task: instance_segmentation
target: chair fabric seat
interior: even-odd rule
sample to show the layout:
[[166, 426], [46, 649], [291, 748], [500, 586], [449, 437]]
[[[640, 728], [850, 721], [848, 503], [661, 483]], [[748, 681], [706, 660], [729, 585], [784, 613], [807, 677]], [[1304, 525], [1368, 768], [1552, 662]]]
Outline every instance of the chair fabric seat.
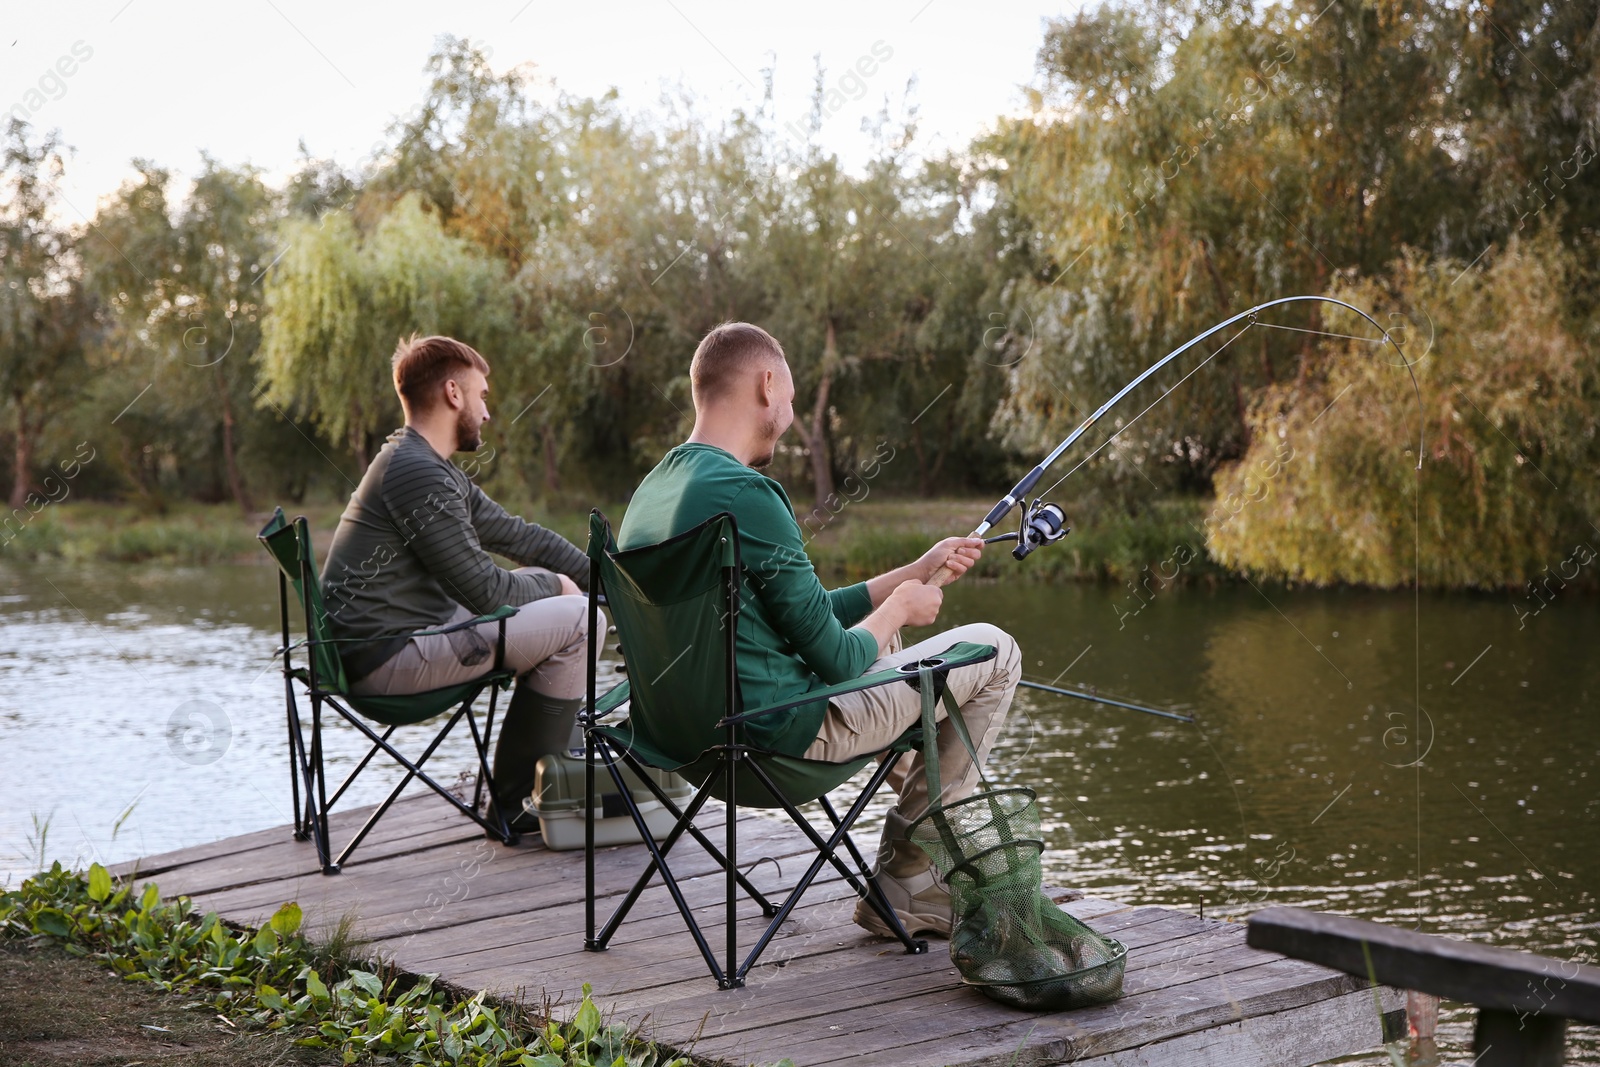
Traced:
[[[414, 694], [384, 695], [359, 695], [347, 693], [333, 693], [367, 718], [386, 726], [414, 725], [453, 710], [491, 684], [507, 685], [514, 677], [511, 671], [498, 671], [467, 682]], [[297, 667], [293, 672], [295, 678], [305, 684], [310, 685], [309, 670]]]
[[[836, 789], [877, 757], [877, 753], [841, 763], [818, 761], [747, 747], [745, 758], [757, 762], [784, 795], [784, 799], [774, 797], [757, 775], [742, 766], [735, 775], [735, 794], [741, 807], [779, 808], [788, 803], [806, 803]], [[627, 750], [646, 765], [677, 773], [699, 787], [712, 778], [720, 758], [716, 747], [708, 748], [695, 759], [685, 762], [661, 751], [626, 722], [595, 729], [618, 750]], [[816, 690], [745, 713], [754, 717], [801, 703], [833, 697], [897, 682], [905, 685], [908, 677], [897, 669], [888, 669]], [[939, 655], [946, 671], [990, 659], [995, 654], [992, 646], [961, 641]], [[922, 745], [922, 728], [919, 721], [908, 728], [886, 751], [905, 753]], [[621, 704], [616, 692], [627, 686], [626, 681], [596, 703], [601, 715]], [[726, 801], [726, 783], [718, 781], [712, 783], [711, 796]]]
[[[843, 764], [803, 759], [775, 753], [749, 751], [741, 762], [756, 761], [791, 803], [813, 800], [837, 788], [852, 777], [875, 758], [872, 754]], [[710, 796], [725, 801], [727, 797], [726, 783], [719, 779], [712, 780], [723, 758], [716, 749], [709, 750], [690, 763], [681, 763], [651, 747], [633, 735], [626, 722], [615, 726], [597, 728], [594, 732], [605, 738], [619, 752], [626, 751], [644, 765], [675, 772], [700, 789], [710, 780]], [[736, 797], [740, 807], [782, 808], [784, 800], [773, 796], [754, 772], [741, 765], [735, 776]], [[920, 739], [920, 727], [914, 731]]]

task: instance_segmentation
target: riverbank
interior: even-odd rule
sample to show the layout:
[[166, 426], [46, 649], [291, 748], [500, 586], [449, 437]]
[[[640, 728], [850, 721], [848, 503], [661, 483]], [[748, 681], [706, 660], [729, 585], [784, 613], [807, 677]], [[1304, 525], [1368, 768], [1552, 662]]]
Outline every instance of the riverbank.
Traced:
[[[235, 505], [180, 503], [158, 513], [131, 504], [71, 501], [47, 506], [19, 527], [0, 532], [0, 562], [52, 559], [77, 562], [205, 564], [227, 562], [266, 562], [255, 535], [270, 513], [243, 514]], [[1229, 575], [1205, 553], [1201, 531], [1206, 501], [1179, 499], [1159, 502], [1140, 516], [1071, 516], [1076, 528], [1061, 544], [1038, 551], [1021, 565], [1011, 560], [1008, 543], [992, 546], [975, 571], [983, 579], [1009, 582], [1132, 581], [1147, 568], [1180, 581], [1221, 581]], [[994, 502], [987, 499], [873, 499], [803, 512], [800, 517], [808, 551], [821, 574], [832, 580], [858, 580], [905, 563], [940, 538], [970, 530]], [[588, 508], [571, 503], [555, 507], [507, 500], [507, 507], [559, 532], [581, 546], [587, 537]], [[340, 500], [284, 507], [287, 514], [306, 514], [323, 556], [344, 505]], [[619, 522], [626, 505], [609, 501], [600, 507]]]
[[146, 1057], [198, 1067], [252, 1067], [269, 1064], [377, 1061], [485, 1067], [577, 1067], [624, 1062], [642, 1067], [693, 1067], [692, 1060], [661, 1051], [618, 1025], [606, 1025], [587, 992], [567, 1022], [549, 1016], [549, 1006], [467, 994], [384, 965], [358, 962], [340, 929], [329, 942], [314, 943], [301, 934], [301, 907], [285, 903], [260, 930], [239, 929], [193, 909], [185, 896], [164, 902], [154, 883], [117, 882], [97, 863], [82, 875], [56, 865], [0, 896], [0, 1050], [9, 1064], [141, 1062]]

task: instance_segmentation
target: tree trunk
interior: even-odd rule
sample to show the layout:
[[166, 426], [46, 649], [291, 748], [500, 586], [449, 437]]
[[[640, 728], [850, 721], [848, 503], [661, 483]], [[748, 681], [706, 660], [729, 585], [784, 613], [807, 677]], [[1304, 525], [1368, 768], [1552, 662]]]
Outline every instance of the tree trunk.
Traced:
[[9, 501], [9, 507], [15, 509], [24, 507], [32, 488], [29, 476], [33, 447], [33, 442], [29, 431], [27, 413], [22, 390], [18, 389], [12, 394], [17, 415], [17, 426], [14, 459], [14, 479]]
[[220, 396], [223, 439], [223, 448], [225, 468], [231, 492], [236, 502], [247, 515], [254, 511], [254, 505], [237, 464], [234, 436], [235, 421], [226, 381], [223, 377], [219, 361], [215, 366], [215, 378]]
[[544, 487], [546, 494], [551, 495], [558, 493], [560, 489], [559, 471], [557, 462], [555, 434], [552, 425], [545, 421], [541, 426], [541, 449], [543, 457]]
[[920, 496], [925, 497], [930, 495], [932, 487], [932, 479], [927, 462], [921, 428], [914, 423], [912, 427], [912, 447], [917, 460], [918, 474], [918, 491]]
[[815, 507], [823, 507], [835, 494], [827, 430], [828, 402], [832, 382], [839, 360], [834, 322], [830, 319], [827, 324], [821, 370], [811, 417], [809, 434], [804, 434], [810, 455]]

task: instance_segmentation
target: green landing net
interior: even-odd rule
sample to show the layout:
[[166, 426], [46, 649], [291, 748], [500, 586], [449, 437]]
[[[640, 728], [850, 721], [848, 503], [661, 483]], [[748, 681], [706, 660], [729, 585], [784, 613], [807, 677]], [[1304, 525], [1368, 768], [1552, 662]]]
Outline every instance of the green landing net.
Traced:
[[[986, 788], [968, 798], [941, 806], [935, 740], [933, 678], [926, 666], [920, 672], [929, 795], [936, 804], [910, 828], [911, 839], [924, 849], [948, 884], [952, 897], [953, 926], [949, 942], [951, 959], [965, 982], [998, 1002], [1028, 1010], [1065, 1010], [1116, 1000], [1122, 993], [1127, 950], [1119, 941], [1100, 935], [1042, 894], [1042, 842], [1037, 794], [1023, 787]], [[954, 699], [946, 692], [942, 694], [951, 721], [976, 764], [976, 755]]]

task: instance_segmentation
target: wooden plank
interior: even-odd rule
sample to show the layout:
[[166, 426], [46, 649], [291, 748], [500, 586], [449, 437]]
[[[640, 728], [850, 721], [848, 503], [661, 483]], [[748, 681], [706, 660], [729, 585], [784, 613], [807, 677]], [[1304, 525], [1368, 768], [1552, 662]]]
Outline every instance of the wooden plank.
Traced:
[[[356, 865], [332, 879], [315, 874], [251, 884], [196, 897], [197, 903], [230, 914], [268, 914], [285, 900], [297, 900], [309, 915], [316, 909], [355, 913], [366, 924], [363, 933], [376, 939], [388, 935], [385, 917], [409, 915], [420, 908], [434, 915], [434, 925], [445, 927], [510, 913], [522, 916], [533, 911], [584, 898], [583, 857], [581, 852], [551, 852], [540, 847], [506, 848], [481, 837], [475, 841], [448, 843], [407, 857], [406, 877], [397, 880], [388, 865]], [[604, 849], [597, 858], [597, 891], [618, 897], [630, 887], [649, 857], [642, 845], [633, 845], [613, 860]], [[784, 861], [802, 847], [792, 835], [776, 836], [756, 825], [742, 844]], [[671, 855], [681, 876], [701, 877], [721, 868], [691, 840]]]
[[[337, 879], [346, 875], [321, 875], [312, 843], [291, 841], [282, 846], [213, 858], [171, 869], [155, 878], [164, 896], [184, 895], [194, 897], [230, 888], [264, 882], [311, 877]], [[412, 836], [401, 836], [388, 841], [364, 842], [349, 870], [373, 865], [383, 860], [409, 856], [437, 845], [463, 843], [483, 839], [482, 831], [468, 820], [461, 820]]]
[[[949, 959], [946, 941], [930, 941], [930, 955], [923, 957], [904, 956], [893, 942], [876, 942], [891, 951], [881, 958], [867, 958], [855, 951], [846, 962], [828, 960], [822, 968], [807, 967], [804, 960], [779, 974], [776, 970], [754, 973], [750, 985], [743, 990], [720, 993], [679, 991], [672, 1000], [629, 998], [629, 1007], [648, 1005], [657, 1028], [697, 1022], [708, 1007], [716, 1009], [717, 1020], [706, 1028], [706, 1034], [730, 1035], [741, 1031], [788, 1025], [832, 1016], [839, 1010], [844, 991], [872, 990], [871, 1003], [876, 1006], [956, 987], [960, 980]], [[1171, 918], [1189, 918], [1159, 909], [1141, 909], [1154, 914], [1118, 932], [1134, 947], [1152, 946], [1149, 952], [1133, 956], [1147, 967], [1157, 962], [1157, 946], [1180, 944], [1196, 937], [1215, 943], [1217, 931], [1203, 930], [1172, 941]], [[826, 972], [827, 981], [819, 982], [812, 976]], [[848, 915], [837, 915], [848, 924]]]
[[864, 1043], [892, 1054], [880, 1061], [919, 1067], [956, 1063], [978, 1067], [1038, 1067], [1067, 1060], [1083, 1060], [1264, 1014], [1299, 1008], [1352, 991], [1359, 984], [1351, 977], [1299, 961], [1269, 958], [1270, 962], [1124, 998], [1108, 1004], [1053, 1014], [1026, 1014], [988, 1001], [972, 990], [954, 990], [919, 998], [879, 1011], [877, 1020], [864, 1013], [837, 1013], [830, 1024], [839, 1028], [830, 1035], [778, 1035], [796, 1062], [825, 1063], [853, 1056], [852, 1048]]
[[[1111, 1004], [1069, 1012], [1028, 1014], [1006, 1009], [960, 983], [941, 939], [919, 957], [853, 926], [854, 892], [828, 867], [779, 932], [742, 990], [718, 991], [658, 877], [641, 897], [608, 953], [583, 949], [583, 855], [531, 845], [506, 850], [435, 798], [419, 797], [391, 810], [344, 874], [328, 878], [315, 871], [311, 846], [291, 841], [287, 828], [169, 854], [159, 885], [209, 886], [189, 895], [233, 921], [260, 921], [286, 900], [298, 899], [313, 927], [350, 912], [372, 952], [411, 972], [438, 972], [453, 985], [573, 1005], [587, 980], [607, 1015], [710, 1062], [749, 1063], [789, 1057], [802, 1064], [848, 1060], [922, 1067], [1048, 1064], [1074, 1058], [1110, 1066], [1308, 1063], [1372, 1046], [1377, 1027], [1371, 992], [1350, 976], [1247, 947], [1244, 927], [1157, 907], [1133, 907], [1094, 898], [1070, 900], [1062, 906], [1130, 947], [1124, 998]], [[741, 867], [757, 852], [781, 861], [782, 874], [761, 863], [749, 875], [776, 900], [798, 876], [811, 847], [792, 826], [759, 816], [741, 817]], [[673, 857], [680, 884], [719, 960], [725, 936], [721, 869], [688, 840]], [[648, 853], [636, 845], [603, 850], [596, 858], [602, 920], [643, 868]], [[746, 953], [767, 922], [746, 901], [739, 921], [741, 950]], [[710, 833], [723, 816], [709, 807], [697, 822]]]
[[1415, 932], [1366, 921], [1297, 908], [1279, 907], [1258, 912], [1249, 920], [1249, 943], [1365, 978], [1371, 972], [1379, 982], [1510, 1013], [1554, 1016], [1600, 1024], [1600, 968], [1524, 952]]
[[[171, 869], [201, 861], [273, 846], [293, 841], [292, 826], [285, 825], [248, 833], [115, 864], [108, 869], [115, 878], [149, 878]], [[388, 829], [391, 818], [401, 825], [409, 825], [412, 819], [430, 817], [433, 808], [463, 818], [448, 805], [431, 793], [427, 796], [407, 797], [396, 802], [373, 833]], [[352, 833], [375, 808], [375, 804], [334, 812], [330, 819], [330, 831]]]
[[[548, 891], [499, 894], [487, 899], [468, 898], [440, 913], [422, 928], [410, 920], [414, 912], [362, 918], [361, 933], [376, 952], [398, 952], [397, 940], [404, 940], [412, 963], [426, 959], [430, 968], [435, 962], [455, 958], [463, 966], [469, 956], [479, 961], [489, 956], [521, 957], [551, 964], [549, 941], [561, 931], [581, 930], [584, 919], [584, 896], [581, 878]], [[680, 936], [690, 945], [688, 932], [664, 888], [657, 884], [648, 889], [635, 905], [615, 944], [629, 945], [658, 936]], [[722, 925], [724, 881], [715, 875], [694, 880], [680, 888], [706, 930]], [[605, 921], [627, 888], [619, 878], [607, 886], [607, 879], [596, 879], [607, 891], [597, 906], [597, 921]], [[752, 902], [743, 901], [740, 909], [751, 916], [760, 915]], [[836, 878], [814, 884], [812, 892], [820, 892]], [[765, 887], [781, 900], [785, 891], [775, 887]], [[631, 882], [634, 872], [617, 872]], [[853, 894], [840, 879], [840, 892]]]
[[[893, 962], [873, 960], [852, 965], [835, 964], [825, 983], [817, 984], [802, 972], [785, 971], [780, 983], [794, 987], [772, 991], [752, 985], [741, 991], [715, 994], [715, 1002], [708, 1005], [695, 996], [683, 997], [678, 1005], [653, 1005], [652, 1018], [657, 1031], [670, 1036], [678, 1025], [696, 1022], [708, 1006], [732, 1005], [738, 1009], [737, 1015], [719, 1009], [718, 1022], [704, 1031], [709, 1035], [727, 1036], [748, 1030], [787, 1026], [839, 1013], [842, 995], [846, 1004], [856, 1004], [843, 990], [873, 989], [872, 1004], [877, 1009], [889, 1003], [961, 989], [974, 999], [982, 995], [964, 988], [949, 959], [947, 943], [937, 940], [926, 957], [897, 956]], [[1127, 924], [1114, 932], [1131, 947], [1130, 987], [1137, 988], [1141, 959], [1148, 965], [1159, 961], [1155, 947], [1188, 937], [1204, 937], [1215, 941], [1217, 931], [1203, 928], [1206, 921], [1155, 907], [1124, 915]], [[1233, 939], [1236, 948], [1243, 934], [1240, 930]], [[1148, 954], [1140, 954], [1146, 945], [1152, 947]]]
[[1338, 1057], [1370, 1051], [1382, 1045], [1381, 1013], [1403, 1008], [1404, 993], [1381, 986], [1376, 1001], [1370, 989], [1350, 993], [1301, 1008], [1253, 1017], [1101, 1057], [1080, 1061], [1083, 1067], [1309, 1067]]

